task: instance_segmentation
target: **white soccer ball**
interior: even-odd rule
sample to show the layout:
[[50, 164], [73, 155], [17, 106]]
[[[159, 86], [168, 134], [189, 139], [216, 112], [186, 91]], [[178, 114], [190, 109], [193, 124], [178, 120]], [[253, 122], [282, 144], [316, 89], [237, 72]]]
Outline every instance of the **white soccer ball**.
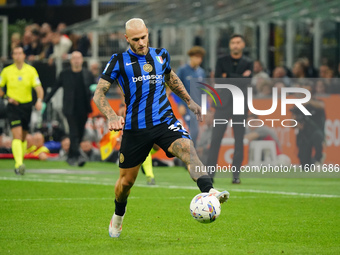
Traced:
[[217, 219], [221, 212], [221, 207], [220, 203], [217, 198], [213, 195], [208, 193], [200, 193], [193, 198], [190, 204], [190, 210], [192, 217], [196, 220], [201, 223], [209, 223], [213, 222]]

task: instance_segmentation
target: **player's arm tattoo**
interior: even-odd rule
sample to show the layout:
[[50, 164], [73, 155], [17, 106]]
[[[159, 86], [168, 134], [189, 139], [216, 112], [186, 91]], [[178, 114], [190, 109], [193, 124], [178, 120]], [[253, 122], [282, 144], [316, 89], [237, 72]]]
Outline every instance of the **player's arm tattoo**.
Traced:
[[165, 74], [165, 81], [166, 83], [173, 92], [178, 96], [185, 102], [189, 105], [190, 103], [190, 96], [184, 86], [182, 82], [173, 70], [169, 74]]
[[111, 83], [101, 78], [98, 83], [97, 87], [95, 91], [93, 99], [96, 105], [101, 112], [110, 120], [117, 118], [117, 114], [114, 112], [109, 103], [105, 95], [108, 91], [111, 85]]

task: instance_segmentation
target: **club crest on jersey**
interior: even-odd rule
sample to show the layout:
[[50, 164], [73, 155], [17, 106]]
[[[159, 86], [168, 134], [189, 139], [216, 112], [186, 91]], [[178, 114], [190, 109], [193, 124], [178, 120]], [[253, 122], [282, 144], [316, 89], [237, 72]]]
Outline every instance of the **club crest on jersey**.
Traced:
[[161, 64], [165, 63], [164, 62], [162, 57], [160, 56], [156, 56], [157, 61]]
[[152, 65], [147, 63], [148, 64], [146, 64], [143, 66], [143, 70], [146, 72], [151, 72], [153, 69]]
[[120, 153], [120, 155], [119, 159], [120, 163], [123, 163], [125, 159], [123, 153]]

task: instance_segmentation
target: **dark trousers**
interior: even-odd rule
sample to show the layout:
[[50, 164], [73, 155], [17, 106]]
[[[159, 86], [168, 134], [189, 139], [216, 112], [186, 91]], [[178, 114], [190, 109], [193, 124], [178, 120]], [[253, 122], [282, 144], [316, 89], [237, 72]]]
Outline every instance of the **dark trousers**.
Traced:
[[[214, 119], [227, 119], [229, 122], [231, 118], [233, 123], [234, 141], [234, 153], [232, 165], [236, 167], [237, 172], [233, 172], [233, 178], [239, 178], [240, 172], [240, 167], [241, 167], [244, 155], [244, 145], [243, 141], [245, 132], [245, 125], [243, 124], [244, 120], [246, 125], [247, 117], [247, 113], [248, 109], [245, 104], [245, 115], [232, 115], [232, 103], [231, 101], [227, 103], [227, 107], [217, 108], [215, 114]], [[227, 127], [227, 123], [223, 125], [216, 125], [213, 129], [211, 143], [208, 156], [207, 166], [216, 166], [221, 143], [222, 140]], [[209, 173], [210, 177], [214, 179], [215, 173], [214, 171], [213, 173]], [[236, 122], [239, 124], [234, 124]]]
[[84, 134], [85, 126], [87, 119], [87, 114], [85, 113], [76, 113], [78, 114], [70, 115], [65, 115], [67, 119], [69, 127], [70, 148], [68, 158], [78, 158], [80, 154], [79, 151], [79, 146]]
[[[320, 130], [316, 129], [312, 130], [310, 129], [300, 130], [297, 136], [297, 146], [299, 150], [298, 155], [299, 161], [300, 159], [300, 163], [304, 168], [304, 165], [309, 165], [316, 162], [320, 162], [321, 158], [322, 158], [323, 144], [324, 137], [322, 132]], [[312, 153], [313, 147], [315, 151], [314, 158], [313, 160], [312, 158]]]

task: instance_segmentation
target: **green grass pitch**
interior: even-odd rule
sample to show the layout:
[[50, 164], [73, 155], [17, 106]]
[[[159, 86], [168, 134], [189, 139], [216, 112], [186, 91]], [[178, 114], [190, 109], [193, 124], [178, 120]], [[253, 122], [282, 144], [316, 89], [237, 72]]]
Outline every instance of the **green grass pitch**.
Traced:
[[228, 202], [222, 205], [222, 214], [213, 224], [200, 224], [191, 217], [189, 210], [190, 201], [200, 191], [184, 169], [179, 167], [154, 167], [157, 185], [153, 187], [147, 186], [145, 176], [140, 173], [130, 195], [121, 236], [117, 239], [110, 238], [108, 234], [108, 225], [114, 210], [114, 184], [118, 176], [117, 165], [105, 163], [89, 163], [83, 168], [70, 167], [64, 162], [50, 162], [26, 161], [27, 171], [24, 176], [16, 176], [12, 170], [12, 160], [0, 160], [0, 254], [183, 254], [340, 254], [340, 179], [325, 179], [320, 178], [290, 179], [266, 178], [260, 179], [242, 178], [242, 185], [231, 185], [231, 179], [217, 178], [215, 184], [216, 188], [229, 190], [231, 196]]

